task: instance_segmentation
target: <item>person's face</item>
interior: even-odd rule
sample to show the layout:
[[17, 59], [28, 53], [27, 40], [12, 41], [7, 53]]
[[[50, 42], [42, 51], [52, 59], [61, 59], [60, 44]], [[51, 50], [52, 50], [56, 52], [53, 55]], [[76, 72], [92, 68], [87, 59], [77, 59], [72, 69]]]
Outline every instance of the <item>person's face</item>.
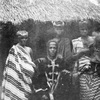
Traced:
[[80, 28], [80, 32], [81, 36], [87, 36], [88, 34], [88, 29], [86, 28]]
[[55, 27], [55, 33], [56, 31], [57, 35], [61, 35], [64, 30], [62, 29], [64, 28], [59, 27]]
[[49, 56], [54, 57], [55, 57], [57, 51], [57, 47], [55, 42], [50, 42], [49, 47]]
[[27, 36], [19, 37], [19, 41], [20, 45], [25, 46], [28, 39], [28, 36], [26, 35]]

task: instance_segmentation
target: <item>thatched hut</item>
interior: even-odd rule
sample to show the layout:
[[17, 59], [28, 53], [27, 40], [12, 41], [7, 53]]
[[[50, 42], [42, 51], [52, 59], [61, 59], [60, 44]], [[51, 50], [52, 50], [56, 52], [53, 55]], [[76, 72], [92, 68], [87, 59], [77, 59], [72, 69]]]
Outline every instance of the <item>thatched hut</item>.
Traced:
[[21, 23], [23, 20], [32, 19], [36, 21], [37, 20], [44, 22], [47, 21], [59, 21], [57, 20], [69, 21], [83, 19], [89, 19], [100, 20], [100, 7], [99, 3], [97, 6], [95, 3], [89, 2], [92, 0], [0, 0], [0, 20], [5, 21], [3, 22], [10, 21], [15, 24]]

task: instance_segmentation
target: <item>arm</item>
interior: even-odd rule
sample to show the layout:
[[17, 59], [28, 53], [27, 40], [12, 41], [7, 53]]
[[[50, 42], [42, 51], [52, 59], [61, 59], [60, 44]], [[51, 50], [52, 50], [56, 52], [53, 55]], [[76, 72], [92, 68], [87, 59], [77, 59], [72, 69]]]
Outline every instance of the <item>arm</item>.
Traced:
[[26, 51], [28, 52], [30, 56], [32, 61], [34, 61], [33, 58], [33, 52], [31, 48], [29, 47], [25, 47]]
[[70, 41], [71, 51], [72, 53], [73, 51], [73, 46], [72, 41]]
[[69, 64], [71, 63], [72, 64], [76, 61], [80, 59], [83, 55], [87, 55], [89, 53], [89, 49], [85, 49], [83, 50], [80, 52], [79, 52], [76, 54], [73, 53], [66, 61], [68, 65]]
[[32, 61], [34, 61], [33, 54], [33, 52], [31, 48], [30, 49], [30, 55], [32, 59]]
[[33, 62], [33, 52], [31, 48], [29, 47], [27, 47], [27, 49], [29, 53], [32, 60]]

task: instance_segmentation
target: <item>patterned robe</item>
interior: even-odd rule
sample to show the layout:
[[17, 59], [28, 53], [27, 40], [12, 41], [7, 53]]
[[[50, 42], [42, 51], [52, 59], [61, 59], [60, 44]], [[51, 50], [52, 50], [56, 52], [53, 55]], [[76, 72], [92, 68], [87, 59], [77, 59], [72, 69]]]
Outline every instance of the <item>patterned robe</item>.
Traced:
[[[48, 57], [44, 57], [46, 58], [40, 58], [35, 61], [37, 62], [35, 62], [38, 67], [38, 70], [39, 74], [38, 72], [37, 82], [36, 79], [33, 79], [34, 82], [35, 80], [34, 84], [35, 82], [35, 87], [37, 90], [41, 88], [45, 90], [47, 89], [48, 100], [50, 99], [51, 100], [68, 100], [70, 83], [69, 80], [70, 82], [69, 74], [67, 74], [62, 71], [64, 69], [68, 69], [65, 67], [69, 67], [64, 65], [65, 64], [62, 58], [57, 57], [53, 60], [52, 60]], [[40, 97], [39, 100], [41, 100], [40, 98], [42, 97]]]
[[5, 67], [3, 80], [2, 85], [2, 89], [3, 89], [1, 97], [2, 100], [29, 100], [29, 98], [32, 92], [31, 86], [32, 82], [31, 77], [33, 76], [35, 64], [32, 61], [29, 53], [21, 46], [17, 44], [18, 45], [15, 45], [10, 49], [9, 54], [6, 61], [6, 65]]
[[[93, 74], [91, 74], [87, 72], [85, 73], [84, 73], [79, 76], [80, 88], [80, 100], [100, 100], [100, 88], [99, 90], [100, 84], [100, 77], [97, 77], [99, 76], [92, 73]], [[91, 63], [90, 62], [90, 58], [89, 57], [84, 55], [84, 56], [79, 59], [76, 63], [75, 66], [77, 70], [77, 71], [81, 72], [85, 70], [86, 69], [88, 69]], [[81, 51], [81, 50], [85, 48], [85, 47], [82, 41], [81, 37], [77, 39], [75, 39], [72, 41], [73, 43], [74, 52], [76, 53]], [[92, 38], [91, 36], [90, 38]]]

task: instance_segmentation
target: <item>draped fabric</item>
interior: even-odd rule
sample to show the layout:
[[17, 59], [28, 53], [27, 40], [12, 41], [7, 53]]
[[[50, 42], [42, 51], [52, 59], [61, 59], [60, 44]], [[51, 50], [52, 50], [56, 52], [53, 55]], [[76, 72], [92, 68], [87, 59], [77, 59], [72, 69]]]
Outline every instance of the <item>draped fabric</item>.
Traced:
[[[98, 75], [86, 73], [84, 73], [79, 76], [80, 88], [80, 100], [100, 100], [100, 88], [99, 90], [100, 82], [100, 77], [98, 77]], [[77, 70], [78, 71], [82, 72], [83, 70], [89, 68], [90, 64], [90, 60], [89, 57], [85, 56], [84, 56], [78, 60], [75, 65], [75, 66]], [[77, 38], [79, 39], [75, 39], [72, 41], [73, 43], [74, 52], [77, 53], [81, 51], [81, 50], [85, 48], [81, 38]]]
[[29, 100], [27, 99], [31, 96], [30, 95], [32, 92], [31, 86], [32, 82], [31, 77], [32, 77], [34, 73], [34, 69], [35, 65], [32, 61], [30, 56], [28, 52], [21, 46], [17, 44], [18, 45], [15, 45], [10, 49], [8, 57], [7, 57], [5, 69], [3, 75], [4, 75], [2, 85], [3, 90], [1, 96], [2, 100]]
[[97, 76], [99, 75], [93, 75], [83, 74], [82, 76], [81, 74], [80, 81], [80, 96], [81, 100], [100, 100], [100, 77]]

